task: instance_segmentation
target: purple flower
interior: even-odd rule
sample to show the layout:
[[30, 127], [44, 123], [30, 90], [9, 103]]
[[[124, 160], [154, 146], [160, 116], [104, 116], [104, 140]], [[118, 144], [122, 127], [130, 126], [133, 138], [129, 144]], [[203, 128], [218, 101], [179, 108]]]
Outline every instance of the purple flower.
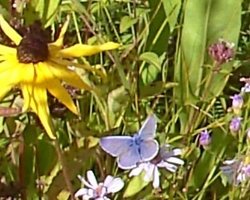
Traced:
[[209, 48], [209, 53], [212, 58], [220, 65], [229, 61], [233, 58], [234, 54], [234, 49], [233, 51], [234, 44], [232, 43], [227, 42], [223, 40], [220, 40], [219, 42], [212, 44]]
[[220, 168], [222, 171], [223, 175], [225, 175], [226, 176], [229, 183], [233, 183], [233, 184], [237, 185], [249, 179], [250, 177], [250, 164], [245, 163], [242, 161], [238, 159], [234, 159], [230, 160], [227, 160], [222, 163], [225, 165]]
[[155, 188], [159, 188], [160, 184], [160, 175], [159, 168], [164, 168], [169, 171], [175, 173], [178, 167], [177, 165], [183, 165], [184, 161], [180, 159], [175, 157], [176, 156], [181, 154], [181, 149], [176, 149], [170, 150], [170, 145], [166, 145], [161, 148], [159, 153], [154, 159], [149, 162], [144, 162], [139, 164], [136, 168], [132, 169], [129, 175], [130, 177], [133, 176], [137, 176], [143, 171], [145, 172], [144, 181], [148, 182], [153, 181], [153, 187]]
[[243, 101], [243, 97], [239, 94], [235, 94], [235, 95], [230, 97], [231, 100], [232, 98], [232, 107], [236, 109], [241, 109], [244, 102]]
[[211, 138], [209, 132], [207, 130], [203, 130], [200, 134], [199, 139], [199, 144], [205, 148], [211, 143]]
[[75, 194], [75, 197], [80, 197], [80, 195], [83, 199], [90, 200], [88, 199], [99, 200], [110, 200], [106, 195], [111, 193], [115, 193], [119, 191], [123, 188], [124, 184], [123, 180], [119, 178], [115, 178], [109, 175], [106, 178], [103, 183], [97, 183], [97, 181], [94, 174], [90, 169], [88, 172], [87, 170], [87, 177], [88, 181], [86, 181], [83, 177], [79, 176], [78, 177], [81, 181], [87, 188], [82, 188], [78, 190]]
[[238, 132], [240, 128], [242, 118], [240, 117], [234, 117], [230, 122], [229, 129], [233, 132]]

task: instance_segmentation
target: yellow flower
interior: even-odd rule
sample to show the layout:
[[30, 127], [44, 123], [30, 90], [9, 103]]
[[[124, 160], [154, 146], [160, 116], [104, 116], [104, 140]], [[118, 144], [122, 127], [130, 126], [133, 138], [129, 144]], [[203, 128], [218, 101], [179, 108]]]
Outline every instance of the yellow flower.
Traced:
[[12, 87], [18, 87], [21, 89], [24, 100], [24, 105], [23, 110], [25, 111], [29, 109], [36, 113], [50, 138], [55, 139], [52, 122], [51, 122], [47, 98], [47, 92], [54, 96], [70, 110], [77, 115], [78, 113], [76, 106], [70, 96], [61, 83], [63, 81], [77, 88], [88, 90], [92, 90], [93, 88], [83, 81], [69, 66], [82, 67], [89, 70], [94, 71], [94, 69], [90, 67], [70, 62], [68, 58], [93, 55], [102, 51], [111, 50], [119, 47], [118, 43], [109, 42], [99, 45], [89, 46], [91, 45], [77, 44], [67, 48], [63, 48], [63, 39], [69, 23], [69, 19], [68, 17], [56, 41], [52, 43], [48, 43], [44, 32], [39, 24], [35, 23], [31, 26], [29, 28], [26, 34], [22, 37], [5, 21], [2, 15], [0, 15], [0, 26], [5, 34], [14, 42], [17, 47], [15, 48], [10, 47], [0, 44], [0, 86], [1, 84], [0, 96], [1, 100]]

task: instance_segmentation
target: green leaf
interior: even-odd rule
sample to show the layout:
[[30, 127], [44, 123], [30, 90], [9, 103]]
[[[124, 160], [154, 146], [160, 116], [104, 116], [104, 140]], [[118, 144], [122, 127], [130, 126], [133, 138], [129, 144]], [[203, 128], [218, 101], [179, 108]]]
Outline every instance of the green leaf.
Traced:
[[138, 19], [133, 18], [129, 16], [124, 16], [121, 20], [119, 29], [120, 33], [123, 33], [124, 32], [129, 28], [136, 23], [137, 23]]
[[146, 52], [142, 54], [141, 54], [139, 58], [140, 60], [144, 61], [149, 64], [144, 66], [141, 73], [143, 83], [146, 85], [154, 81], [156, 78], [158, 74], [161, 70], [161, 60], [157, 54], [152, 52]]
[[57, 12], [61, 2], [61, 0], [56, 0], [50, 1], [52, 0], [34, 0], [27, 4], [27, 9], [25, 9], [25, 14], [24, 12], [26, 23], [28, 24], [32, 23], [35, 20], [41, 20], [42, 22], [45, 26], [46, 27], [52, 24], [56, 15]]
[[168, 42], [170, 34], [170, 30], [168, 22], [168, 18], [166, 16], [163, 6], [162, 1], [150, 0], [148, 1], [150, 10], [149, 16], [148, 31], [148, 35], [145, 47], [147, 52], [148, 51], [152, 51], [159, 55], [161, 55], [165, 52], [168, 47]]
[[[197, 111], [193, 108], [187, 107], [187, 105], [196, 105], [202, 97], [208, 101], [213, 98], [220, 95], [227, 82], [230, 73], [232, 68], [232, 63], [229, 63], [223, 66], [223, 70], [226, 69], [228, 73], [217, 73], [210, 79], [209, 76], [212, 72], [204, 67], [205, 66], [213, 64], [207, 52], [209, 44], [216, 42], [220, 37], [231, 42], [237, 43], [240, 31], [241, 19], [241, 1], [231, 0], [210, 0], [206, 1], [194, 0], [186, 2], [184, 20], [180, 46], [178, 50], [177, 60], [174, 73], [174, 81], [179, 83], [181, 87], [176, 87], [174, 91], [175, 97], [180, 106], [184, 107], [183, 111], [180, 115], [181, 127], [181, 132], [185, 133], [190, 128], [186, 126], [191, 124], [187, 120], [192, 120]], [[204, 81], [211, 80], [207, 87]], [[196, 129], [196, 121], [192, 126]]]
[[174, 29], [177, 22], [178, 17], [180, 10], [182, 2], [181, 0], [162, 0], [162, 1], [166, 16], [167, 16], [169, 25], [170, 25], [170, 31], [172, 32]]
[[132, 178], [130, 182], [129, 182], [127, 187], [124, 193], [124, 196], [122, 197], [126, 198], [130, 197], [138, 193], [139, 192], [150, 183], [143, 180], [145, 173], [142, 173], [138, 176], [136, 176]]
[[141, 99], [151, 96], [155, 96], [163, 92], [164, 90], [172, 88], [177, 86], [179, 84], [171, 82], [167, 83], [165, 83], [161, 81], [157, 81], [150, 84], [146, 85], [141, 84], [139, 87], [139, 91], [140, 97]]
[[37, 166], [39, 173], [39, 175], [48, 175], [56, 164], [57, 158], [56, 152], [55, 149], [52, 144], [47, 141], [43, 139], [42, 140], [38, 140], [38, 143], [36, 147], [36, 158]]

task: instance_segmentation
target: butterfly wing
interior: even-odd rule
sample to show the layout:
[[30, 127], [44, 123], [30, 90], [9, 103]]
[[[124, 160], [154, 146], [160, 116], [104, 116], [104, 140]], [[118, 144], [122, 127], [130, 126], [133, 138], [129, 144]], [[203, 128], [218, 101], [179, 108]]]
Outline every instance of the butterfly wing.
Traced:
[[118, 161], [118, 165], [121, 169], [128, 170], [126, 169], [131, 169], [137, 166], [137, 165], [141, 160], [141, 158], [138, 150], [135, 145], [131, 146], [130, 147], [127, 151], [122, 153], [118, 158], [117, 163]]
[[153, 113], [152, 115], [149, 115], [143, 124], [140, 130], [139, 131], [139, 136], [142, 141], [141, 143], [140, 141], [140, 151], [141, 161], [148, 161], [154, 158], [157, 154], [159, 149], [159, 145], [157, 141], [155, 140], [154, 139], [157, 126], [157, 122], [156, 117]]
[[99, 142], [102, 149], [109, 154], [114, 157], [117, 157], [128, 151], [129, 151], [130, 147], [133, 142], [133, 141], [132, 137], [128, 136], [108, 136], [100, 139], [100, 142]]
[[155, 140], [145, 140], [140, 143], [140, 151], [141, 161], [148, 161], [154, 158], [158, 153], [159, 149], [159, 145], [157, 141]]
[[147, 140], [148, 139], [153, 139], [155, 136], [155, 134], [157, 126], [157, 121], [155, 115], [151, 114], [152, 115], [149, 115], [143, 124], [139, 131], [139, 136], [143, 139]]

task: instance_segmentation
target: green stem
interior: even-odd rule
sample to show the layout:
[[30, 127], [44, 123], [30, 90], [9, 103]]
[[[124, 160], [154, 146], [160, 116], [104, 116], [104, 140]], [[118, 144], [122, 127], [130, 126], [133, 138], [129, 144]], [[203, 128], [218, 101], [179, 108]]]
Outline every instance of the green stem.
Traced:
[[59, 140], [55, 140], [55, 144], [57, 155], [62, 167], [62, 170], [64, 178], [66, 185], [67, 188], [70, 193], [70, 198], [71, 200], [75, 200], [74, 195], [74, 193], [68, 172], [67, 166], [65, 161], [64, 156], [61, 150], [60, 145], [58, 141]]

